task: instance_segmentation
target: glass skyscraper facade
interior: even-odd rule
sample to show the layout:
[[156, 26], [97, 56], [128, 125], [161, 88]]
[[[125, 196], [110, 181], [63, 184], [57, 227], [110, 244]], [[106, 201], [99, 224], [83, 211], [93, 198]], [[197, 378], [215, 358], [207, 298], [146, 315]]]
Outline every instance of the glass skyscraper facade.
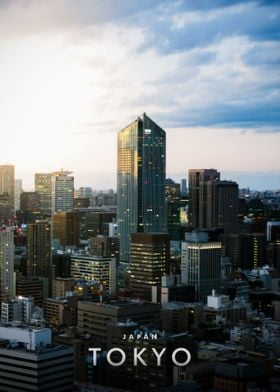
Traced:
[[165, 131], [161, 128], [144, 113], [142, 117], [138, 117], [135, 121], [119, 132], [118, 137], [118, 178], [117, 182], [118, 192], [118, 208], [117, 212], [118, 226], [118, 230], [120, 241], [120, 261], [129, 262], [130, 238], [131, 233], [140, 232], [166, 232], [166, 224], [165, 191], [166, 164], [166, 138]]

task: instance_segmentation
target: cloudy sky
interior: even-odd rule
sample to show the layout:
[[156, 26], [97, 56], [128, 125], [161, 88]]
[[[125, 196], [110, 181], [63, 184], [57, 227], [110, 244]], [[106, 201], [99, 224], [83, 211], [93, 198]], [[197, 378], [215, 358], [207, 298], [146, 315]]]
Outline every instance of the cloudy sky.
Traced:
[[92, 186], [99, 189], [115, 187], [116, 167], [116, 133], [144, 111], [167, 132], [167, 173], [174, 179], [185, 177], [188, 168], [213, 167], [219, 169], [224, 178], [238, 180], [241, 186], [248, 185], [253, 188], [280, 188], [280, 118], [279, 114], [280, 56], [280, 1], [180, 0], [0, 0], [0, 101], [1, 163], [15, 163], [16, 176], [23, 179], [24, 189], [33, 188], [33, 175], [35, 171], [49, 172], [62, 167], [75, 172], [76, 186]]

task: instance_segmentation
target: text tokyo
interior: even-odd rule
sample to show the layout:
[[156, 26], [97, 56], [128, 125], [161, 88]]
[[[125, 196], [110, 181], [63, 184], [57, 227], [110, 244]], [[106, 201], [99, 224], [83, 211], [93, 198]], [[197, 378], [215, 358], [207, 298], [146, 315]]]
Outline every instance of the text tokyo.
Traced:
[[[126, 355], [125, 351], [120, 348], [114, 347], [107, 352], [106, 357], [107, 361], [110, 365], [115, 367], [120, 366], [124, 364], [126, 360]], [[173, 364], [180, 367], [188, 365], [191, 360], [191, 354], [188, 349], [184, 348], [176, 348], [173, 352], [171, 357]], [[142, 357], [142, 356], [148, 348], [137, 349], [139, 348], [133, 348], [133, 365], [137, 367], [139, 363], [143, 366], [149, 366]], [[152, 353], [155, 357], [157, 361], [157, 366], [161, 366], [161, 362], [167, 348], [163, 348], [161, 351], [157, 351], [155, 348], [151, 348]], [[103, 350], [100, 348], [89, 348], [89, 351], [92, 352], [93, 366], [97, 366], [97, 354]], [[183, 362], [179, 362], [176, 356], [180, 353], [183, 353], [185, 357]], [[119, 353], [120, 359], [119, 361], [112, 360], [112, 356], [116, 353]]]

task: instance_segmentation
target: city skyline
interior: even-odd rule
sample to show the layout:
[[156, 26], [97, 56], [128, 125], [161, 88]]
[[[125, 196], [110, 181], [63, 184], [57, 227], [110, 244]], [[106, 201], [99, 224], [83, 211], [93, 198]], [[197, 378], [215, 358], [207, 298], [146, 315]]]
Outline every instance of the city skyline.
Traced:
[[17, 178], [22, 178], [24, 190], [34, 189], [34, 172], [50, 172], [63, 168], [74, 172], [76, 186], [91, 186], [96, 189], [116, 188], [117, 132], [144, 112], [162, 126], [167, 136], [167, 175], [176, 180], [187, 177], [188, 170], [194, 168], [217, 168], [222, 174], [222, 178], [237, 181], [241, 187], [249, 186], [254, 189], [279, 189], [280, 167], [278, 152], [280, 143], [279, 104], [279, 5], [273, 1], [173, 1], [119, 1], [117, 7], [112, 7], [112, 0], [40, 2], [22, 0], [0, 2], [0, 81], [2, 88], [0, 99], [2, 114], [0, 122], [5, 148], [1, 156], [1, 163], [15, 164]]

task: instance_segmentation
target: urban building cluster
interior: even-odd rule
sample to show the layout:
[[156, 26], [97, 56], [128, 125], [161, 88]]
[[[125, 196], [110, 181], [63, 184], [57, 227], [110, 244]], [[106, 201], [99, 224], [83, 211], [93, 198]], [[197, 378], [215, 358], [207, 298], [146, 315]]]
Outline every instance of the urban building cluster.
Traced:
[[[280, 391], [280, 190], [259, 191], [241, 190], [236, 182], [221, 178], [221, 173], [214, 168], [190, 169], [180, 184], [166, 176], [166, 132], [145, 113], [118, 133], [117, 190], [95, 191], [89, 187], [75, 189], [73, 172], [62, 170], [46, 173], [34, 173], [34, 191], [23, 191], [21, 179], [15, 179], [15, 167], [9, 164], [0, 165], [0, 306], [0, 391], [14, 392], [41, 391], [130, 391], [203, 392]], [[105, 358], [111, 347], [118, 347], [127, 353], [126, 362], [120, 366], [111, 366]], [[191, 355], [190, 364], [181, 367], [170, 359], [173, 351], [181, 347], [187, 348]], [[140, 362], [135, 366], [129, 352], [135, 348], [143, 351], [142, 359], [146, 366]], [[166, 352], [159, 365], [156, 357], [150, 354], [154, 350]], [[96, 364], [89, 349], [99, 347]], [[119, 353], [113, 353], [111, 359], [116, 363], [120, 361]]]

